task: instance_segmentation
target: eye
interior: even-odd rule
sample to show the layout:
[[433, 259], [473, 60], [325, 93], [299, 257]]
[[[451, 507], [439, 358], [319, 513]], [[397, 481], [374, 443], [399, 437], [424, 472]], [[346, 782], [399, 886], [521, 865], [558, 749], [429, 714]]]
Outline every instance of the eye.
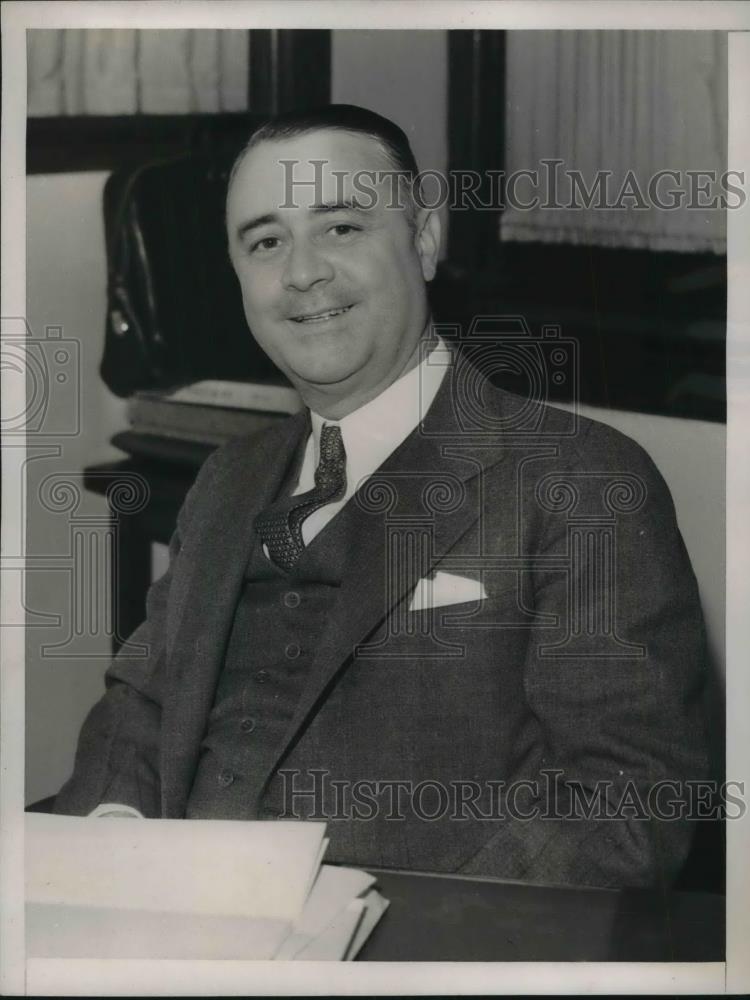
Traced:
[[345, 223], [341, 223], [331, 227], [330, 231], [339, 236], [345, 236], [355, 232], [361, 231], [360, 227]]
[[251, 245], [250, 250], [252, 252], [268, 252], [274, 250], [279, 246], [280, 242], [279, 238], [274, 236], [267, 236], [257, 241]]

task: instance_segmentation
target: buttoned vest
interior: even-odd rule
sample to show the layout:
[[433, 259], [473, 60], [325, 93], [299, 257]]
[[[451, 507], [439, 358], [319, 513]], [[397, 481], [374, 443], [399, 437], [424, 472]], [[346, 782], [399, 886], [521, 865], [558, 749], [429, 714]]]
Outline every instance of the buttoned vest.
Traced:
[[[269, 561], [257, 536], [250, 556], [227, 645], [225, 657], [201, 750], [201, 754], [186, 812], [187, 818], [239, 819], [269, 818], [270, 812], [261, 808], [262, 780], [283, 739], [307, 679], [320, 636], [341, 582], [346, 552], [347, 524], [351, 500], [313, 540], [301, 556], [292, 576]], [[296, 474], [301, 458], [299, 453], [279, 495], [286, 496]]]

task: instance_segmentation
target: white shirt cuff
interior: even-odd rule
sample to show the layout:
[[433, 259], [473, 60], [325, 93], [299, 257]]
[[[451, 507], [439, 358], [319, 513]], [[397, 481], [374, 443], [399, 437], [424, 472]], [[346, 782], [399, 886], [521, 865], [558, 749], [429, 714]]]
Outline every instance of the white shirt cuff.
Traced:
[[89, 815], [89, 817], [107, 817], [130, 818], [144, 818], [142, 813], [133, 807], [118, 803], [100, 803]]

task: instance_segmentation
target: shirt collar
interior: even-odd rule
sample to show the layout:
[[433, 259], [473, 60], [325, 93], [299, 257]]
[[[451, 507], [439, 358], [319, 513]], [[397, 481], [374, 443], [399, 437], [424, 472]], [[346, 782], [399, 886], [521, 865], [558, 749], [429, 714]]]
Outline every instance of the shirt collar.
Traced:
[[320, 432], [324, 424], [340, 427], [347, 458], [348, 493], [353, 492], [362, 479], [372, 474], [423, 420], [434, 400], [452, 358], [451, 352], [443, 339], [438, 336], [419, 364], [408, 371], [389, 386], [379, 395], [340, 420], [331, 420], [311, 411], [315, 464], [319, 461]]

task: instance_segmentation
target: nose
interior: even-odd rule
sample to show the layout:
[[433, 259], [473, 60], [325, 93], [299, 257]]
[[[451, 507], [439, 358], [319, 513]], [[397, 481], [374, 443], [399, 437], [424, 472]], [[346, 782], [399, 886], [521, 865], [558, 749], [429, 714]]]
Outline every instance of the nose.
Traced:
[[333, 276], [333, 269], [330, 263], [321, 252], [316, 249], [309, 241], [295, 241], [287, 257], [282, 278], [282, 283], [285, 288], [300, 291], [306, 291], [319, 282], [330, 280]]

